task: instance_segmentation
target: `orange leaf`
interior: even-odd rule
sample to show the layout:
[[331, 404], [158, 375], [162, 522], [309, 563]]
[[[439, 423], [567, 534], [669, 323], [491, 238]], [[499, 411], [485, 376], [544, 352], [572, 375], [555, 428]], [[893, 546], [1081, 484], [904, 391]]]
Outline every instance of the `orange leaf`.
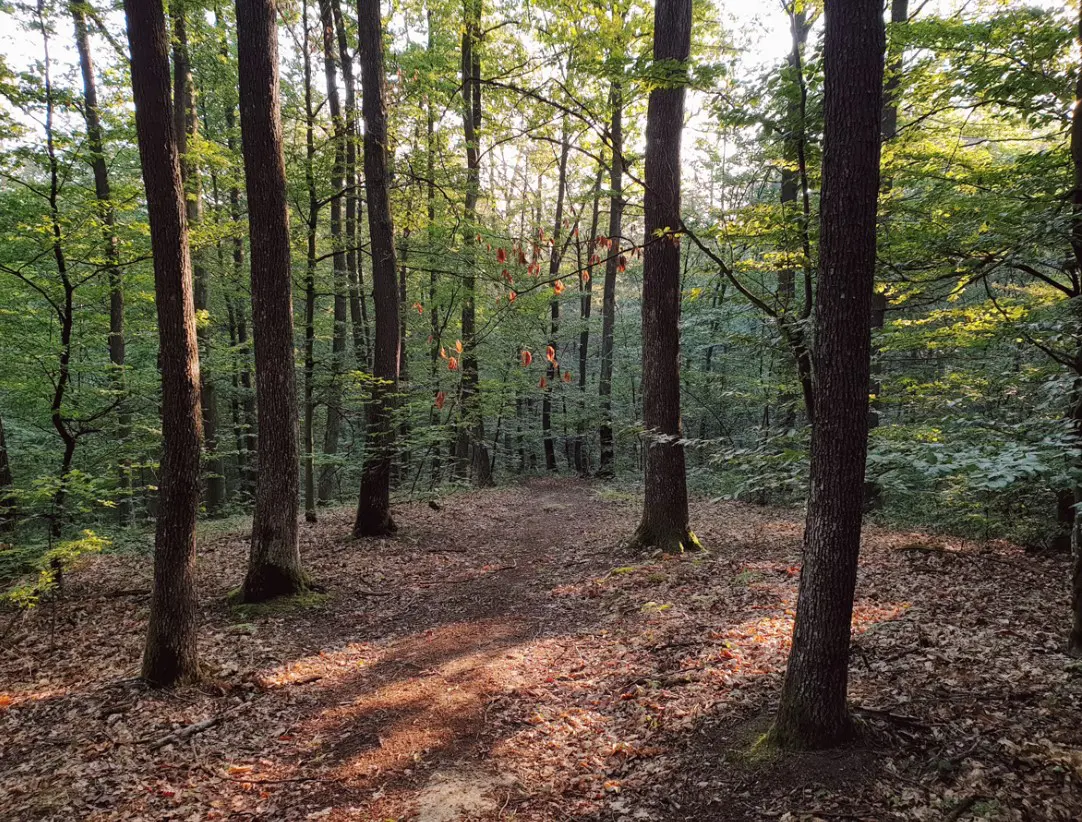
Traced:
[[502, 264], [506, 262], [507, 257], [505, 249], [501, 247], [497, 251], [497, 261]]
[[446, 399], [445, 392], [439, 391], [436, 396], [435, 400], [435, 404], [438, 409], [443, 409]]
[[456, 340], [456, 351], [461, 354], [462, 353], [464, 349], [463, 344], [461, 340]]
[[581, 277], [582, 275], [582, 281], [584, 284], [590, 282], [591, 278], [589, 271], [583, 271]]
[[550, 344], [546, 349], [546, 357], [549, 362], [554, 362], [556, 353], [554, 347]]
[[546, 378], [542, 375], [539, 382], [539, 386], [541, 389], [545, 389], [547, 387], [547, 383]]
[[412, 305], [419, 315], [423, 313], [423, 307], [420, 302], [416, 302]]
[[522, 367], [528, 367], [532, 362], [532, 353], [527, 350], [521, 350], [520, 356]]
[[454, 357], [450, 357], [448, 361], [448, 371], [454, 371], [458, 370], [458, 360]]
[[572, 380], [572, 376], [570, 371], [564, 371], [562, 378], [565, 383], [570, 383]]
[[553, 289], [557, 295], [561, 294], [564, 290], [564, 283], [560, 280], [556, 280], [553, 284]]
[[513, 277], [507, 269], [503, 269], [502, 274], [503, 278], [509, 283], [513, 283]]
[[508, 299], [510, 303], [514, 303], [517, 298], [517, 293], [513, 290], [508, 293]]
[[443, 359], [447, 359], [447, 355], [445, 347], [441, 346], [439, 356]]

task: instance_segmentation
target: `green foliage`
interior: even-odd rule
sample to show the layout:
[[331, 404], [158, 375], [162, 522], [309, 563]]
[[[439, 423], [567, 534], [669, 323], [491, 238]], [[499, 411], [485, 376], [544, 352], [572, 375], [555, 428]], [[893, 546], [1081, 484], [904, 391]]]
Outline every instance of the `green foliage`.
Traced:
[[55, 593], [61, 576], [74, 567], [87, 555], [99, 553], [110, 546], [110, 542], [89, 530], [84, 530], [80, 538], [61, 542], [42, 552], [27, 548], [0, 548], [0, 579], [16, 574], [32, 574], [31, 578], [4, 591], [0, 598], [16, 607], [26, 609], [35, 607], [41, 600]]

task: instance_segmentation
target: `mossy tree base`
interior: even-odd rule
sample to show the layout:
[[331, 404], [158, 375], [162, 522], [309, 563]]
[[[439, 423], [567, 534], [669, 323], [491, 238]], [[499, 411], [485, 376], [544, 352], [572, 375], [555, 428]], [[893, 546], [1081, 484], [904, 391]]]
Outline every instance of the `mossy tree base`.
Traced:
[[305, 592], [308, 588], [308, 581], [303, 573], [269, 564], [262, 564], [257, 568], [250, 568], [243, 585], [240, 597], [241, 602], [249, 604], [263, 602], [277, 598], [294, 596]]
[[757, 745], [789, 751], [812, 751], [845, 747], [859, 740], [861, 736], [860, 726], [847, 710], [840, 714], [829, 716], [805, 713], [794, 708], [788, 708], [783, 704], [773, 725]]
[[397, 525], [391, 516], [388, 514], [382, 517], [358, 517], [353, 530], [353, 536], [357, 538], [380, 537], [392, 536], [397, 530]]
[[642, 551], [650, 549], [659, 550], [667, 554], [677, 554], [689, 551], [703, 551], [703, 546], [693, 532], [689, 530], [665, 530], [653, 528], [644, 523], [639, 526], [628, 545], [631, 550]]

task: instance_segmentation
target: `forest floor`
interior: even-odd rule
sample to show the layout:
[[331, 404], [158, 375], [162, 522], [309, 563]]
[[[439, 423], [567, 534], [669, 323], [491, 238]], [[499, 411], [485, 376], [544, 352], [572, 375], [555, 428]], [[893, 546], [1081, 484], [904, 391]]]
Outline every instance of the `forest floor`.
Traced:
[[447, 497], [438, 512], [422, 502], [398, 506], [395, 540], [350, 540], [350, 511], [330, 511], [301, 530], [305, 565], [326, 592], [284, 606], [238, 608], [227, 596], [243, 577], [248, 533], [218, 530], [200, 538], [201, 654], [209, 676], [203, 686], [156, 694], [136, 682], [147, 611], [150, 558], [136, 553], [101, 555], [69, 576], [64, 599], [24, 615], [0, 614], [0, 712], [0, 818], [7, 820], [230, 819], [456, 822], [462, 820], [639, 822], [653, 820], [1076, 820], [1082, 818], [1082, 671], [1061, 652], [1067, 627], [1067, 559], [1027, 556], [1018, 547], [867, 528], [854, 626], [851, 697], [866, 731], [862, 744], [842, 752], [781, 756], [755, 747], [774, 709], [786, 657], [798, 576], [801, 515], [793, 510], [693, 502], [692, 524], [708, 551], [671, 558], [633, 555], [620, 545], [637, 521], [638, 499], [605, 486], [572, 480], [537, 480], [526, 485]]

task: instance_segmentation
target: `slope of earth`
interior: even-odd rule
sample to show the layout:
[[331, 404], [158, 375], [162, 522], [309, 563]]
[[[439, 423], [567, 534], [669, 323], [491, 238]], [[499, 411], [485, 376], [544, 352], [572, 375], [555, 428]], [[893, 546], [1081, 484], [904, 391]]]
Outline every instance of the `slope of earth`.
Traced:
[[165, 693], [148, 692], [136, 680], [147, 609], [148, 557], [99, 556], [71, 575], [64, 598], [27, 614], [0, 617], [0, 818], [7, 820], [475, 820], [613, 820], [1070, 820], [1082, 818], [1082, 674], [1061, 651], [1066, 629], [1066, 559], [1030, 557], [1010, 545], [981, 545], [869, 528], [864, 544], [854, 628], [852, 699], [866, 730], [861, 745], [845, 752], [782, 757], [755, 747], [775, 702], [783, 672], [798, 578], [801, 517], [796, 511], [695, 502], [692, 524], [708, 551], [674, 558], [631, 555], [620, 544], [636, 523], [638, 502], [604, 487], [574, 480], [542, 480], [528, 485], [449, 497], [438, 512], [419, 502], [397, 508], [400, 531], [394, 540], [351, 541], [349, 511], [326, 512], [318, 525], [302, 526], [304, 564], [325, 591], [296, 602], [252, 609], [233, 606], [227, 594], [243, 579], [247, 533], [205, 535], [199, 552], [204, 685]]

